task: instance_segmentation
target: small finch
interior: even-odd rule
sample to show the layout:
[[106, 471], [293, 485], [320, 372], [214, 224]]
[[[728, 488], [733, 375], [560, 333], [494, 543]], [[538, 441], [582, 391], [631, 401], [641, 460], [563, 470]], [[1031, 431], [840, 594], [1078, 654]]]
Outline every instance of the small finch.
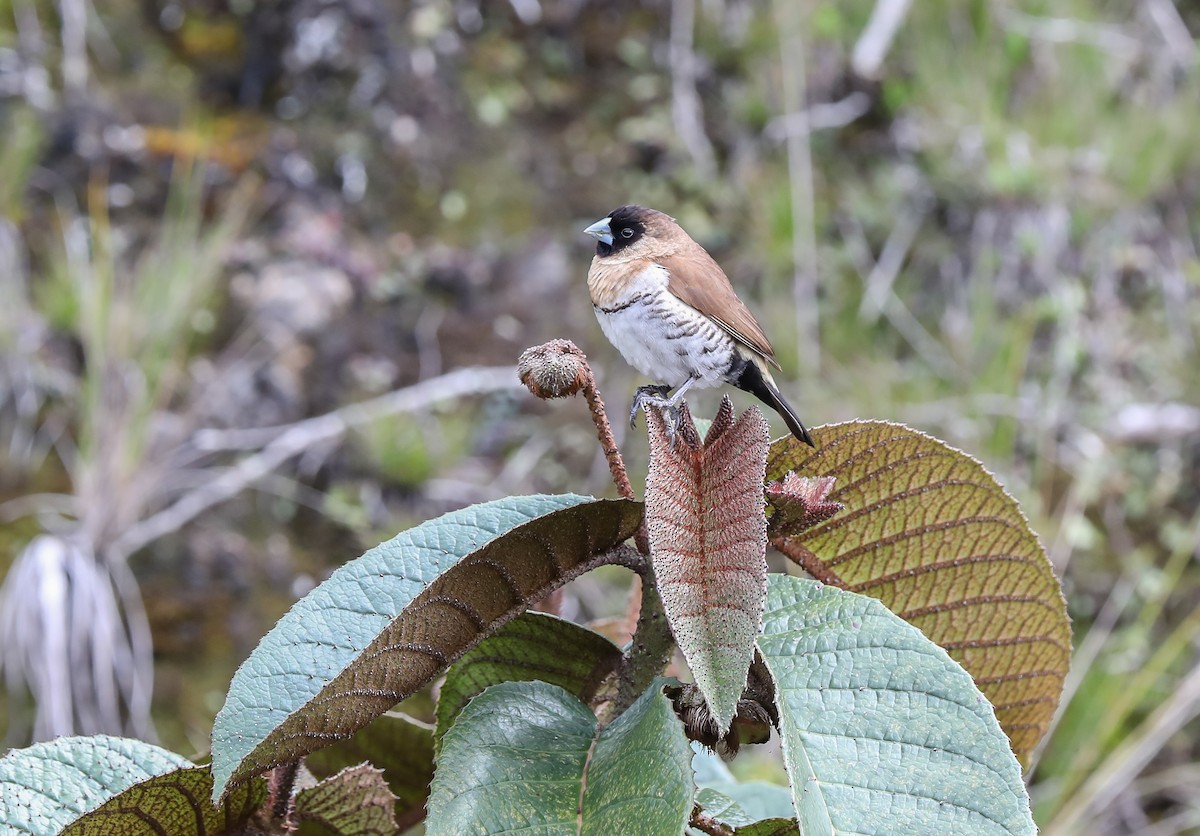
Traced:
[[636, 204], [619, 207], [583, 231], [597, 240], [596, 253], [588, 273], [589, 291], [601, 329], [630, 365], [659, 384], [638, 388], [630, 415], [632, 422], [638, 409], [650, 405], [673, 410], [691, 387], [706, 388], [727, 383], [753, 394], [781, 415], [795, 438], [815, 447], [811, 435], [777, 387], [769, 367], [779, 368], [773, 349], [755, 318], [735, 293], [723, 269], [669, 215]]

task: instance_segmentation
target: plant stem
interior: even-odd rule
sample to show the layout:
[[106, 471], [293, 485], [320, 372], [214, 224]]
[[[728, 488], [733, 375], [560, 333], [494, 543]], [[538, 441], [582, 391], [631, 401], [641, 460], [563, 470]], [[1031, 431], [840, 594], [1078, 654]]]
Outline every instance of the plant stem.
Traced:
[[606, 725], [628, 708], [664, 670], [674, 652], [675, 644], [655, 582], [652, 568], [648, 562], [641, 577], [642, 581], [640, 614], [633, 639], [619, 666], [617, 697], [601, 711], [600, 725]]

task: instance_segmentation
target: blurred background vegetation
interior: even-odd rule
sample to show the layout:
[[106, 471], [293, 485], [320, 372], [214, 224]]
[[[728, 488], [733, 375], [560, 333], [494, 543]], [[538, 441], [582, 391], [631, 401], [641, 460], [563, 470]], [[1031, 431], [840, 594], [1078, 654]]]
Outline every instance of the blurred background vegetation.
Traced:
[[[1193, 0], [653, 0], [426, 0], [422, 2], [291, 0], [0, 0], [0, 576], [0, 661], [8, 687], [6, 745], [73, 731], [139, 734], [188, 755], [202, 751], [233, 670], [284, 609], [342, 562], [398, 530], [446, 510], [515, 492], [613, 493], [581, 403], [543, 404], [517, 390], [510, 366], [525, 346], [568, 336], [588, 352], [617, 415], [639, 381], [600, 335], [583, 286], [591, 249], [579, 229], [622, 202], [639, 202], [670, 212], [718, 258], [776, 343], [789, 395], [812, 425], [857, 417], [899, 420], [977, 455], [1021, 501], [1064, 581], [1078, 645], [1061, 715], [1029, 777], [1036, 817], [1047, 833], [1200, 833], [1200, 354], [1200, 66], [1200, 3]], [[580, 581], [564, 599], [565, 614], [583, 619], [620, 613], [622, 574]], [[644, 473], [645, 436], [620, 428], [632, 475]], [[700, 393], [693, 409], [710, 414], [717, 394]]]

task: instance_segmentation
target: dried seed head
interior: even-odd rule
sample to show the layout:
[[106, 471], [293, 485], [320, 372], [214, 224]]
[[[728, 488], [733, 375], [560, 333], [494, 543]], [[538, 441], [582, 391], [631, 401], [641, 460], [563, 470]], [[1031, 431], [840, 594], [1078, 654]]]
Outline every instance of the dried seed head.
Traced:
[[557, 339], [528, 349], [520, 356], [517, 369], [519, 378], [535, 396], [544, 399], [573, 396], [583, 389], [591, 377], [591, 372], [583, 352], [569, 340]]

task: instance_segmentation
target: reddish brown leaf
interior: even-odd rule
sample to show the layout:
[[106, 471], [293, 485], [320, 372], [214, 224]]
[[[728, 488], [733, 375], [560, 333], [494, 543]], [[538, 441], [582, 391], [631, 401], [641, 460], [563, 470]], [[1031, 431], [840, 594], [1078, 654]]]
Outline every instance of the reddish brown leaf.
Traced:
[[761, 623], [766, 586], [766, 526], [762, 488], [766, 461], [768, 426], [760, 410], [751, 407], [735, 424], [732, 404], [726, 397], [702, 445], [697, 444], [690, 417], [683, 412], [683, 426], [671, 437], [666, 434], [662, 415], [655, 409], [648, 410], [651, 456], [646, 495], [646, 513], [653, 566], [664, 607], [678, 643], [723, 735], [729, 728], [743, 690]]
[[772, 535], [793, 536], [832, 517], [845, 506], [841, 503], [827, 500], [836, 482], [835, 477], [803, 477], [789, 471], [782, 479], [768, 483], [766, 487], [767, 502], [775, 511], [770, 520], [769, 527]]

